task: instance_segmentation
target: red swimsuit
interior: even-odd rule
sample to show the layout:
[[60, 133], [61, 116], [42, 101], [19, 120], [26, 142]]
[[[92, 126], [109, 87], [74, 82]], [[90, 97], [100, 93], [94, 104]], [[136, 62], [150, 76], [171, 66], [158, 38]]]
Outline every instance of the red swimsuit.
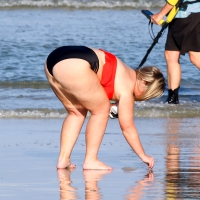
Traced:
[[116, 57], [112, 54], [101, 49], [99, 49], [105, 53], [105, 63], [103, 67], [102, 76], [100, 83], [103, 86], [106, 93], [109, 99], [111, 100], [114, 94], [114, 84], [116, 71], [117, 65], [117, 61]]

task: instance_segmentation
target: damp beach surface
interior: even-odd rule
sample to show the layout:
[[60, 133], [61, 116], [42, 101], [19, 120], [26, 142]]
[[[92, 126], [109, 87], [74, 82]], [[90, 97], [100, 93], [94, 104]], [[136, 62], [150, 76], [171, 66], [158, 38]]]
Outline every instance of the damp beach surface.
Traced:
[[113, 199], [119, 200], [126, 199], [188, 199], [198, 199], [200, 195], [200, 186], [199, 182], [200, 174], [200, 137], [199, 133], [200, 127], [198, 118], [136, 118], [135, 121], [144, 148], [147, 154], [154, 156], [155, 160], [155, 165], [152, 172], [149, 172], [147, 166], [139, 159], [126, 142], [121, 132], [117, 119], [109, 120], [108, 126], [99, 152], [99, 159], [115, 169], [111, 171], [97, 170], [82, 170], [82, 165], [85, 153], [85, 123], [72, 153], [72, 162], [78, 167], [74, 170], [56, 170], [57, 159], [59, 152], [60, 129], [62, 125], [63, 119], [0, 119], [0, 126], [0, 198], [5, 200], [28, 199], [32, 200], [37, 199], [45, 199], [52, 200], [59, 199], [63, 200], [70, 199], [104, 199], [108, 200]]

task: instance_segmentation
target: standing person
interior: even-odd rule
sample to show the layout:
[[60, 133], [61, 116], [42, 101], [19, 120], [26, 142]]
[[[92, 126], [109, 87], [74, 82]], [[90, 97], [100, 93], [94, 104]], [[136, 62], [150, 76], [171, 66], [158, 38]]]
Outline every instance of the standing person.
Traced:
[[133, 113], [134, 101], [139, 101], [161, 96], [165, 88], [165, 81], [163, 75], [157, 67], [145, 67], [139, 70], [134, 70], [129, 67], [118, 58], [110, 53], [100, 49], [95, 49], [83, 46], [62, 46], [51, 52], [47, 59], [45, 66], [45, 72], [51, 87], [55, 94], [69, 113], [64, 121], [61, 133], [60, 153], [58, 161], [57, 168], [73, 168], [76, 166], [70, 162], [70, 156], [79, 134], [85, 119], [88, 111], [91, 113], [86, 129], [86, 152], [83, 169], [113, 169], [97, 159], [98, 151], [108, 122], [110, 107], [110, 99], [118, 101], [119, 122], [124, 136], [131, 147], [144, 163], [148, 165], [149, 169], [153, 169], [154, 161], [153, 157], [146, 155], [141, 143], [139, 136], [133, 121]]
[[165, 46], [165, 57], [167, 65], [168, 85], [168, 95], [167, 102], [170, 104], [179, 104], [179, 99], [178, 94], [180, 86], [181, 78], [181, 68], [179, 60], [181, 55], [185, 55], [186, 52], [188, 52], [191, 63], [195, 65], [200, 70], [200, 0], [167, 0], [167, 1], [163, 8], [156, 14], [152, 15], [152, 22], [159, 24], [159, 21], [164, 18], [164, 16], [168, 14], [175, 5], [179, 6], [179, 10], [175, 17], [169, 25], [167, 38]]

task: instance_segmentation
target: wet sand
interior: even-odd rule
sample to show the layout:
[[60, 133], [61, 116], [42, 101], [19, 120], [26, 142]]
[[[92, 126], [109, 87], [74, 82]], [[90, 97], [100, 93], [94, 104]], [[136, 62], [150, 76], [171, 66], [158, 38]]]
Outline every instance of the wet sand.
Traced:
[[152, 173], [148, 173], [148, 168], [135, 154], [126, 142], [121, 133], [117, 120], [110, 120], [99, 153], [99, 159], [111, 166], [115, 169], [110, 172], [95, 170], [81, 170], [85, 152], [84, 126], [76, 145], [72, 154], [72, 162], [78, 166], [74, 171], [67, 170], [56, 170], [56, 166], [59, 149], [59, 141], [60, 131], [63, 119], [0, 119], [0, 199], [7, 200], [26, 200], [24, 199], [35, 200], [45, 199], [52, 200], [59, 199], [63, 200], [72, 199], [89, 199], [94, 200], [99, 199], [114, 200], [131, 199], [199, 199], [200, 197], [200, 127], [199, 118], [137, 118], [135, 122], [138, 129], [143, 146], [147, 154], [154, 156], [155, 160], [155, 166]]

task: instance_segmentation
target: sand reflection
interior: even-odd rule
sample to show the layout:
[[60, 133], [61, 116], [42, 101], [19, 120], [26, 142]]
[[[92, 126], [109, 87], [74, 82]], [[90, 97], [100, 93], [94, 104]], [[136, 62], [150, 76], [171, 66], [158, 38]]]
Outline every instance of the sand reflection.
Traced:
[[113, 170], [83, 170], [83, 173], [85, 181], [85, 199], [88, 200], [98, 200], [102, 199], [102, 195], [98, 186], [98, 183], [101, 179], [102, 181], [103, 176], [110, 173]]
[[139, 200], [143, 198], [151, 187], [152, 185], [153, 187], [154, 179], [154, 175], [152, 171], [151, 171], [146, 175], [145, 175], [143, 179], [137, 182], [137, 184], [133, 186], [129, 189], [128, 193], [125, 198], [127, 200]]
[[[85, 200], [98, 200], [105, 199], [102, 197], [106, 194], [102, 194], [102, 190], [98, 185], [101, 180], [103, 180], [104, 176], [110, 173], [113, 170], [83, 170], [83, 176], [85, 183]], [[72, 186], [72, 183], [76, 185], [76, 183], [72, 181], [70, 176], [73, 170], [71, 169], [58, 169], [58, 171], [57, 171], [60, 184], [60, 200], [76, 200], [81, 198], [78, 195], [78, 189]], [[142, 199], [142, 198], [150, 188], [153, 184], [154, 180], [154, 175], [152, 171], [145, 175], [143, 179], [137, 182], [136, 183], [135, 185], [130, 187], [124, 199], [129, 200], [137, 200]]]
[[178, 189], [179, 191], [178, 185], [178, 181], [180, 174], [180, 149], [178, 145], [179, 141], [179, 139], [180, 125], [182, 121], [182, 119], [178, 119], [174, 120], [175, 119], [169, 119], [166, 127], [167, 138], [166, 139], [167, 143], [166, 148], [166, 176], [165, 178], [166, 182], [166, 186], [165, 190], [166, 194], [166, 199], [174, 199], [178, 198]]
[[75, 169], [58, 169], [57, 171], [58, 177], [60, 184], [60, 200], [74, 200], [78, 199], [77, 188], [76, 188], [72, 186], [71, 187], [72, 182], [71, 177], [70, 178], [71, 172]]
[[[101, 189], [99, 188], [98, 183], [101, 179], [102, 180], [104, 175], [108, 174], [113, 170], [83, 170], [83, 175], [85, 183], [85, 199], [88, 200], [98, 200], [102, 199]], [[77, 188], [73, 187], [71, 184], [73, 183], [70, 176], [73, 170], [74, 169], [58, 169], [57, 171], [60, 184], [60, 200], [75, 200], [80, 199], [78, 196], [78, 192]]]
[[166, 136], [166, 177], [165, 175], [166, 186], [165, 190], [166, 194], [166, 199], [199, 199], [200, 195], [200, 186], [199, 182], [200, 178], [200, 159], [199, 152], [200, 154], [199, 141], [199, 135], [198, 132], [200, 131], [194, 128], [200, 126], [194, 122], [190, 122], [190, 119], [186, 120], [187, 119], [169, 119], [166, 128], [167, 132]]

